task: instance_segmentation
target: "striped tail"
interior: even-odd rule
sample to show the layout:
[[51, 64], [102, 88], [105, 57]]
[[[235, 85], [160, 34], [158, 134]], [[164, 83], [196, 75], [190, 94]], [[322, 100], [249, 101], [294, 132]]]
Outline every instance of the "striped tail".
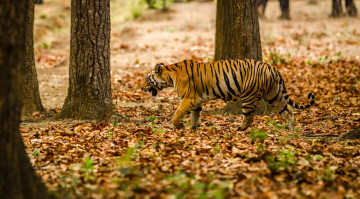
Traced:
[[306, 109], [313, 105], [315, 101], [315, 96], [312, 92], [308, 94], [308, 99], [311, 99], [310, 103], [304, 106], [303, 105], [299, 105], [292, 101], [288, 95], [286, 90], [285, 83], [280, 73], [278, 73], [280, 80], [279, 84], [282, 86], [283, 91], [282, 89], [283, 96], [287, 103], [291, 106], [297, 109]]
[[309, 103], [306, 105], [305, 106], [296, 104], [297, 103], [293, 102], [287, 94], [285, 91], [284, 96], [284, 98], [290, 106], [291, 106], [297, 109], [306, 109], [313, 105], [315, 101], [315, 97], [314, 93], [309, 93], [308, 95], [308, 99], [311, 99], [310, 103]]

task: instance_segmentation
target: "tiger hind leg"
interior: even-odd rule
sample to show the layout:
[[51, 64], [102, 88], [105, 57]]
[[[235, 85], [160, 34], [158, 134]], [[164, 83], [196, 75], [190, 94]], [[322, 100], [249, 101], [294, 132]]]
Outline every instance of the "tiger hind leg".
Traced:
[[286, 104], [283, 110], [279, 112], [279, 113], [283, 119], [287, 122], [289, 128], [293, 133], [294, 129], [294, 125], [295, 121], [294, 117], [293, 112], [291, 109], [291, 107]]
[[191, 117], [192, 127], [190, 128], [195, 129], [200, 126], [200, 114], [202, 110], [201, 106], [195, 109], [191, 112]]
[[252, 125], [254, 118], [255, 109], [256, 109], [258, 103], [260, 98], [258, 97], [253, 97], [255, 98], [244, 100], [242, 98], [242, 104], [243, 120], [242, 124], [240, 128], [237, 129], [244, 132], [248, 127]]

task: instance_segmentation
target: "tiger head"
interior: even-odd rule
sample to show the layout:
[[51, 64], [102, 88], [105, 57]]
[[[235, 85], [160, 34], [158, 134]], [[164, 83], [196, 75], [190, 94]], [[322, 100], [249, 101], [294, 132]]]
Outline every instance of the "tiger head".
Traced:
[[142, 86], [141, 90], [142, 90], [149, 93], [151, 92], [152, 96], [156, 96], [158, 92], [165, 88], [174, 86], [173, 85], [171, 81], [171, 83], [166, 81], [166, 76], [163, 72], [163, 68], [164, 64], [163, 63], [157, 64], [153, 70], [146, 75], [146, 77], [145, 81]]

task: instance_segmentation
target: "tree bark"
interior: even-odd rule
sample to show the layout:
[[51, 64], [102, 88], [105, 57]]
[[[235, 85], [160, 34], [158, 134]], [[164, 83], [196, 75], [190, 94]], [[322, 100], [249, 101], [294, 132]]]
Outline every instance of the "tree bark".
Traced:
[[279, 18], [279, 19], [290, 20], [290, 15], [289, 0], [279, 0], [280, 4], [281, 11], [282, 13], [280, 17]]
[[217, 5], [216, 22], [215, 55], [215, 60], [228, 59], [242, 59], [249, 58], [257, 60], [262, 60], [260, 35], [257, 9], [257, 5], [256, 1], [228, 0], [218, 0]]
[[360, 126], [358, 126], [358, 127], [345, 134], [344, 134], [339, 138], [343, 140], [346, 139], [360, 139]]
[[26, 12], [29, 6], [30, 1], [24, 1], [3, 0], [0, 5], [0, 83], [3, 87], [0, 90], [0, 157], [0, 194], [1, 198], [28, 198], [30, 199], [47, 198], [45, 186], [36, 175], [27, 156], [22, 140], [19, 129], [22, 100], [21, 93], [22, 73], [21, 68], [24, 62], [25, 48], [25, 40]]
[[354, 0], [346, 0], [345, 3], [348, 16], [355, 17], [357, 16], [357, 9], [355, 5]]
[[[218, 0], [217, 4], [216, 23], [215, 53], [215, 60], [236, 59], [252, 59], [262, 61], [262, 55], [258, 18], [257, 1], [227, 0]], [[223, 113], [229, 113], [234, 115], [238, 115], [242, 113], [240, 100], [235, 102], [229, 102], [222, 110]], [[262, 100], [261, 100], [258, 107], [255, 112], [257, 114], [263, 114], [267, 109], [267, 104]]]
[[330, 16], [330, 17], [334, 18], [338, 18], [343, 16], [343, 13], [341, 0], [333, 0], [332, 3], [332, 12]]
[[96, 1], [98, 0], [85, 0], [81, 1], [71, 1], [71, 30], [70, 53], [69, 86], [68, 93], [59, 118], [69, 118], [97, 120], [103, 120], [113, 114], [115, 109], [112, 99], [110, 73], [110, 0]]
[[44, 112], [45, 110], [42, 104], [39, 91], [39, 86], [38, 82], [34, 56], [33, 28], [34, 24], [34, 0], [28, 0], [29, 5], [27, 10], [25, 14], [26, 18], [25, 35], [25, 58], [23, 66], [22, 64], [23, 78], [22, 88], [23, 92], [22, 97], [23, 97], [23, 101], [22, 116], [26, 116], [30, 115], [35, 112]]

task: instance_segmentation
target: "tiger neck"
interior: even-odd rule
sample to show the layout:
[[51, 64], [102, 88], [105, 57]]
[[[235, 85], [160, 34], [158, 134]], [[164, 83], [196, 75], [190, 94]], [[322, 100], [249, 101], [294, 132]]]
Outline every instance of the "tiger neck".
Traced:
[[177, 75], [180, 69], [174, 64], [170, 65], [166, 65], [165, 67], [167, 76], [168, 76], [168, 83], [170, 83], [172, 87], [174, 87], [176, 83], [177, 79]]

